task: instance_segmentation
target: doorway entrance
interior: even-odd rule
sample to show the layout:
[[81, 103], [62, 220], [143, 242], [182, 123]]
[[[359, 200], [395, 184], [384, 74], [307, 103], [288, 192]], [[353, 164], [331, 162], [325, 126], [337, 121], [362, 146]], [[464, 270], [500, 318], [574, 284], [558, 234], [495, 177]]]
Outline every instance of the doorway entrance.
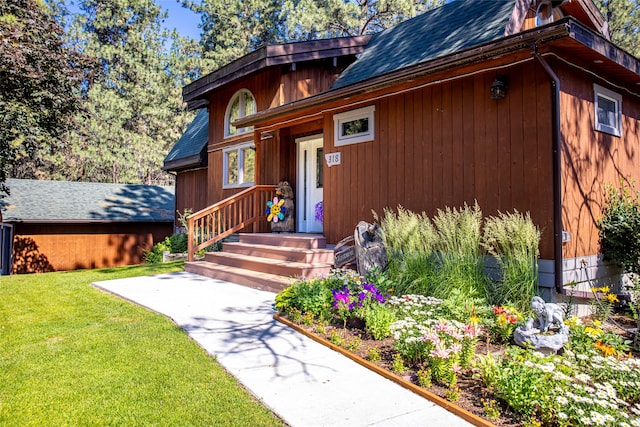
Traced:
[[321, 221], [316, 220], [315, 215], [316, 205], [323, 200], [323, 139], [322, 135], [315, 135], [296, 139], [297, 149], [297, 193], [296, 195], [297, 227], [298, 232], [309, 233], [323, 233], [323, 225]]

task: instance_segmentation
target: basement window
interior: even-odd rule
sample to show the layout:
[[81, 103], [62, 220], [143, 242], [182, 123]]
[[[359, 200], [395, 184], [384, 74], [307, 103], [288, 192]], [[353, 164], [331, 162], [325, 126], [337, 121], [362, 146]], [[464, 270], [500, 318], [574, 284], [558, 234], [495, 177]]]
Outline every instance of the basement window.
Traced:
[[374, 115], [375, 107], [374, 105], [334, 115], [334, 146], [340, 146], [368, 141], [374, 141], [375, 133]]
[[253, 185], [255, 180], [255, 146], [252, 144], [243, 144], [232, 147], [223, 150], [223, 188], [231, 188], [248, 187]]
[[598, 85], [594, 83], [594, 111], [595, 123], [594, 127], [598, 131], [621, 137], [621, 116], [622, 96], [619, 94]]

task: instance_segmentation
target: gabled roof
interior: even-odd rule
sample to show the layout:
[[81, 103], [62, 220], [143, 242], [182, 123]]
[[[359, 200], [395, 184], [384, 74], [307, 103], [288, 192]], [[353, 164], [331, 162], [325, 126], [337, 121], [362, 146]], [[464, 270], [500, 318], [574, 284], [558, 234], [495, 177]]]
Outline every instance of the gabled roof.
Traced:
[[163, 170], [177, 170], [195, 166], [202, 166], [206, 165], [206, 150], [208, 138], [208, 127], [209, 115], [207, 109], [203, 108], [198, 113], [194, 119], [187, 127], [183, 134], [164, 159]]
[[492, 41], [503, 37], [515, 4], [515, 0], [493, 0], [489, 1], [469, 0], [456, 0], [397, 25], [373, 36], [363, 54], [341, 74], [333, 85], [333, 89], [339, 88], [424, 62], [428, 60]]
[[175, 199], [173, 186], [159, 186], [78, 182], [7, 179], [6, 183], [12, 193], [0, 201], [4, 222], [10, 222], [91, 223], [110, 222], [174, 222]]
[[209, 92], [228, 83], [268, 67], [279, 66], [301, 62], [318, 60], [343, 56], [350, 56], [360, 54], [369, 41], [371, 36], [366, 36], [335, 38], [264, 46], [197, 80], [184, 87], [182, 92], [184, 101], [192, 109], [201, 107], [204, 100]]

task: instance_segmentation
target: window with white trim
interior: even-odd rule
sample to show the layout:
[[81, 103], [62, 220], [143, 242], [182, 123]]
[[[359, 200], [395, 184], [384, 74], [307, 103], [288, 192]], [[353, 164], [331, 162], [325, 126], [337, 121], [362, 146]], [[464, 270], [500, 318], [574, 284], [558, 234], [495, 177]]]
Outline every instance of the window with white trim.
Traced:
[[227, 188], [248, 187], [253, 185], [255, 180], [255, 147], [252, 142], [227, 148], [223, 150], [223, 188]]
[[375, 105], [370, 106], [334, 115], [334, 146], [340, 146], [368, 141], [373, 141], [375, 136], [375, 126], [374, 119]]
[[251, 115], [256, 113], [256, 102], [251, 92], [245, 89], [242, 89], [235, 93], [228, 104], [225, 116], [225, 137], [229, 137], [242, 134], [253, 130], [253, 127], [237, 128], [231, 124], [237, 120], [246, 116]]
[[620, 137], [622, 133], [622, 95], [595, 84], [594, 85], [594, 110], [595, 122], [594, 126], [596, 130], [614, 135]]

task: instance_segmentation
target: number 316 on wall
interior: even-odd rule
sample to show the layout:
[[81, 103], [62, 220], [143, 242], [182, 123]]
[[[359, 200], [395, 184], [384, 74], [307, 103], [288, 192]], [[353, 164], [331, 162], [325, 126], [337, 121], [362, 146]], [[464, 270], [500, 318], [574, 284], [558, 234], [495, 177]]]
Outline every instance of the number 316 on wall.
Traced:
[[328, 167], [341, 164], [341, 152], [337, 152], [333, 153], [329, 153], [325, 154], [326, 164], [327, 162]]

